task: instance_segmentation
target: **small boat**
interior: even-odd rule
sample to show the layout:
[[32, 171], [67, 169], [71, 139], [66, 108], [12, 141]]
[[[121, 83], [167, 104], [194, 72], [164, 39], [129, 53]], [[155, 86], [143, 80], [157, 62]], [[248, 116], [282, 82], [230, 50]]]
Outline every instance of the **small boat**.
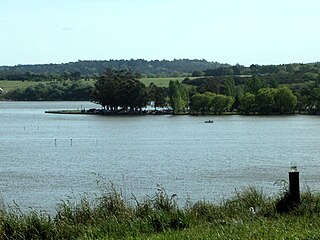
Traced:
[[204, 122], [206, 123], [213, 123], [213, 120], [208, 120], [206, 121]]

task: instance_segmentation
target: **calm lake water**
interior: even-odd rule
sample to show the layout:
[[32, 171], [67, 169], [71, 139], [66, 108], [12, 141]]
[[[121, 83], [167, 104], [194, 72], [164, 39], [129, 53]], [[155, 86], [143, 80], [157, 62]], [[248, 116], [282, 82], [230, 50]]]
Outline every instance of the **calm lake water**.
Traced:
[[[320, 191], [320, 148], [320, 116], [314, 116], [212, 116], [208, 117], [182, 116], [136, 116], [126, 117], [87, 115], [64, 115], [46, 114], [44, 110], [70, 109], [100, 107], [90, 102], [0, 102], [0, 199], [7, 205], [18, 204], [22, 210], [34, 209], [54, 212], [58, 203], [69, 198], [76, 199], [85, 193], [91, 196], [98, 193], [97, 180], [102, 179], [113, 182], [117, 188], [121, 190], [125, 198], [130, 199], [132, 193], [139, 198], [148, 195], [154, 195], [158, 184], [165, 188], [169, 195], [177, 194], [180, 202], [202, 200], [218, 202], [229, 198], [234, 195], [235, 191], [250, 186], [261, 188], [268, 195], [276, 194], [280, 188], [273, 184], [278, 180], [287, 180], [291, 162], [296, 161], [300, 172], [302, 189], [307, 186], [316, 191]], [[211, 125], [203, 122], [208, 119], [215, 120]]]

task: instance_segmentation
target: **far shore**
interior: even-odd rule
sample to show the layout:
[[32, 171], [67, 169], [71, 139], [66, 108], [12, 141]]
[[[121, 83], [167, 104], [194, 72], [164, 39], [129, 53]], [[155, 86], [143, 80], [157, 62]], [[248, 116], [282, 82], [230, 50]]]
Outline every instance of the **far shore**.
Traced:
[[45, 111], [45, 113], [52, 114], [82, 114], [91, 115], [114, 116], [131, 116], [152, 115], [156, 116], [163, 115], [179, 115], [202, 116], [225, 116], [232, 115], [255, 116], [276, 116], [299, 115], [320, 115], [316, 113], [302, 112], [296, 111], [292, 113], [272, 113], [268, 114], [256, 113], [252, 113], [230, 112], [224, 112], [219, 114], [215, 113], [199, 114], [201, 113], [173, 113], [173, 111], [168, 109], [164, 110], [147, 110], [132, 112], [118, 110], [120, 111], [108, 111], [100, 109], [91, 109], [87, 110], [84, 109], [80, 110], [51, 110]]

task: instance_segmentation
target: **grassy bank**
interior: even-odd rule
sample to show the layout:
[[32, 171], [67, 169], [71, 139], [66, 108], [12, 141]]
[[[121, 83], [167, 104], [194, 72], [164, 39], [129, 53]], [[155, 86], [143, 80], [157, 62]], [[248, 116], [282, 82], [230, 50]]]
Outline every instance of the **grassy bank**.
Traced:
[[318, 195], [307, 192], [302, 194], [302, 203], [299, 207], [293, 208], [288, 212], [282, 214], [278, 204], [281, 199], [286, 199], [284, 194], [270, 198], [264, 196], [262, 192], [254, 188], [249, 188], [235, 195], [235, 197], [218, 205], [206, 202], [188, 203], [182, 208], [177, 206], [176, 201], [177, 196], [167, 194], [163, 189], [159, 188], [153, 197], [148, 197], [140, 201], [136, 200], [134, 204], [125, 203], [118, 192], [111, 188], [100, 197], [90, 202], [85, 196], [77, 203], [67, 201], [58, 206], [56, 216], [50, 216], [35, 212], [25, 214], [14, 210], [2, 210], [0, 214], [0, 239], [320, 239], [320, 199]]

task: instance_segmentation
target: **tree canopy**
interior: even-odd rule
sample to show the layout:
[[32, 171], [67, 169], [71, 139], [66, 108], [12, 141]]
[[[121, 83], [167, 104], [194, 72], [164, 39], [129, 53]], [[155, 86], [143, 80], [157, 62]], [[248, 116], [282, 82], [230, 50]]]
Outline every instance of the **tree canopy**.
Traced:
[[127, 69], [117, 70], [111, 69], [107, 69], [105, 73], [98, 78], [95, 83], [95, 87], [94, 94], [95, 102], [101, 105], [108, 110], [112, 111], [116, 111], [120, 108], [134, 112], [143, 107], [147, 105], [148, 98], [146, 86], [138, 80], [140, 78], [140, 74], [134, 73]]
[[170, 104], [173, 110], [173, 113], [177, 113], [186, 112], [186, 110], [188, 102], [188, 94], [185, 88], [182, 84], [177, 81], [170, 81], [169, 86], [169, 92]]
[[217, 62], [213, 62], [197, 59], [175, 59], [171, 61], [167, 60], [152, 60], [150, 61], [142, 59], [134, 59], [126, 60], [124, 59], [116, 60], [110, 59], [112, 60], [104, 60], [100, 61], [96, 60], [91, 61], [87, 60], [77, 60], [79, 61], [60, 64], [43, 64], [27, 65], [5, 66], [0, 66], [0, 79], [7, 80], [11, 79], [14, 80], [27, 80], [44, 79], [48, 80], [51, 78], [56, 78], [62, 75], [71, 79], [77, 78], [79, 75], [91, 77], [98, 76], [103, 73], [107, 68], [120, 70], [129, 68], [133, 71], [147, 75], [149, 77], [177, 77], [184, 73], [192, 74], [193, 71], [200, 71], [206, 69], [214, 69], [223, 66], [228, 66], [228, 64], [222, 64]]
[[74, 82], [67, 81], [65, 82], [53, 82], [48, 84], [40, 83], [34, 86], [30, 86], [24, 89], [19, 88], [11, 91], [4, 95], [5, 99], [20, 101], [55, 101], [59, 100], [64, 101], [88, 101], [92, 99], [93, 86], [84, 81]]
[[194, 113], [208, 114], [208, 113], [212, 112], [216, 114], [220, 114], [225, 111], [229, 111], [231, 108], [234, 101], [233, 97], [220, 94], [216, 94], [211, 92], [207, 92], [203, 94], [198, 93], [194, 94], [191, 98], [190, 105], [190, 110]]

